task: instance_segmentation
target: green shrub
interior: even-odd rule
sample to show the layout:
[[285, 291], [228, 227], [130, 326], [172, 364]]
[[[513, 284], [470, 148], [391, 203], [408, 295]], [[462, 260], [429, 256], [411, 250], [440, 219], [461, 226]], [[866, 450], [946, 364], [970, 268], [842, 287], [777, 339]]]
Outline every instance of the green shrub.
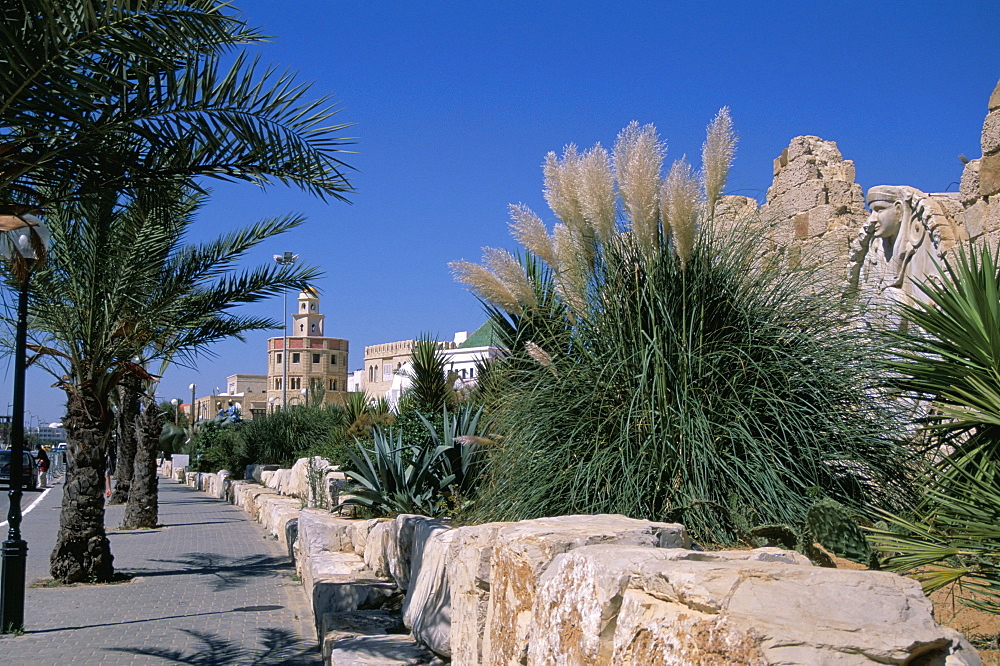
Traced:
[[[550, 154], [546, 167], [546, 196], [560, 221], [551, 235], [537, 216], [522, 207], [512, 207], [515, 235], [526, 249], [522, 260], [500, 250], [487, 250], [485, 265], [455, 263], [459, 276], [488, 304], [495, 330], [511, 353], [488, 374], [484, 394], [503, 442], [491, 457], [491, 475], [474, 513], [479, 520], [513, 520], [574, 513], [620, 513], [639, 518], [684, 522], [698, 540], [718, 545], [748, 540], [753, 525], [802, 523], [815, 489], [861, 513], [870, 505], [901, 508], [909, 498], [910, 456], [893, 438], [900, 430], [880, 388], [883, 378], [874, 363], [882, 348], [841, 307], [839, 297], [813, 269], [791, 269], [772, 253], [767, 223], [714, 218], [716, 184], [705, 192], [685, 162], [676, 163], [664, 181], [659, 180], [662, 149], [652, 129], [633, 125], [622, 132], [611, 159], [599, 147], [581, 154], [570, 148], [561, 160]], [[719, 135], [727, 132], [721, 113], [706, 143], [706, 161], [718, 160]], [[625, 212], [625, 226], [616, 218], [615, 211]], [[703, 174], [720, 172], [707, 163]]]

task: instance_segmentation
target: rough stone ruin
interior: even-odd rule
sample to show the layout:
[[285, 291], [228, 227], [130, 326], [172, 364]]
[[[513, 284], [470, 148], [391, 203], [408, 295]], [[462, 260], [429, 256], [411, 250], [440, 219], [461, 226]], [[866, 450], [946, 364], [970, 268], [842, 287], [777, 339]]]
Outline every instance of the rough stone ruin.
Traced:
[[[796, 136], [774, 161], [773, 182], [759, 211], [763, 219], [771, 221], [771, 248], [790, 269], [808, 265], [817, 266], [846, 294], [859, 296], [878, 311], [879, 302], [920, 300], [924, 297], [914, 284], [935, 273], [935, 263], [946, 257], [962, 242], [970, 240], [994, 248], [1000, 243], [1000, 82], [990, 97], [981, 140], [983, 157], [966, 162], [958, 192], [926, 193], [914, 187], [881, 185], [870, 188], [866, 195], [855, 179], [855, 163], [844, 159], [835, 142], [812, 136]], [[722, 215], [735, 215], [759, 209], [755, 200], [744, 197], [727, 197]]]

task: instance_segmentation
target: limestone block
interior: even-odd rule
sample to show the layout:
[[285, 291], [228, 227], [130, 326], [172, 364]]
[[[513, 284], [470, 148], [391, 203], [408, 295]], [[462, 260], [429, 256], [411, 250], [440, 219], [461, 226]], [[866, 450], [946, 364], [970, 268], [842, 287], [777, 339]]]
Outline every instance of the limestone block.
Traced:
[[791, 162], [776, 175], [773, 181], [772, 190], [775, 194], [782, 194], [807, 181], [819, 178], [819, 171], [815, 162], [815, 157], [805, 156]]
[[816, 179], [804, 182], [798, 186], [778, 196], [772, 197], [769, 189], [767, 204], [772, 213], [778, 217], [789, 216], [808, 211], [813, 208], [827, 203], [827, 195], [824, 181]]
[[361, 558], [353, 553], [340, 552], [313, 556], [304, 559], [302, 570], [303, 587], [312, 605], [318, 636], [322, 636], [320, 622], [325, 614], [347, 612], [362, 609], [378, 608], [399, 591], [392, 582], [374, 577]]
[[388, 554], [390, 539], [390, 533], [394, 525], [394, 521], [385, 521], [377, 524], [369, 531], [363, 557], [366, 564], [377, 577], [390, 577], [390, 572]]
[[298, 518], [301, 511], [300, 500], [276, 495], [262, 497], [260, 509], [258, 513], [258, 522], [272, 535], [278, 538], [279, 542], [287, 548], [287, 542], [285, 536], [285, 526], [291, 520]]
[[304, 458], [298, 459], [287, 473], [282, 490], [284, 494], [295, 496], [309, 502], [310, 506], [316, 506], [313, 489], [310, 476], [318, 489], [322, 484], [322, 478], [326, 471], [331, 466], [328, 460], [318, 456], [311, 458]]
[[301, 556], [310, 557], [341, 552], [347, 552], [354, 553], [354, 549], [351, 534], [356, 522], [338, 517], [319, 509], [302, 509], [299, 516], [299, 549]]
[[789, 164], [805, 155], [815, 155], [818, 162], [838, 162], [842, 160], [842, 156], [837, 147], [835, 142], [824, 140], [816, 136], [807, 135], [795, 137], [791, 140], [786, 154]]
[[614, 629], [623, 595], [632, 577], [640, 572], [645, 564], [652, 561], [735, 561], [774, 562], [811, 567], [809, 560], [799, 553], [773, 548], [736, 551], [695, 551], [684, 549], [657, 549], [642, 547], [614, 545], [595, 545], [582, 547], [557, 556], [540, 578], [532, 611], [533, 625], [528, 648], [528, 664], [569, 663], [612, 663]]
[[185, 485], [194, 488], [197, 486], [197, 481], [198, 473], [194, 472], [185, 472]]
[[367, 546], [368, 536], [372, 529], [378, 524], [387, 520], [383, 518], [375, 518], [375, 519], [352, 521], [351, 534], [351, 539], [354, 552], [358, 555], [363, 557]]
[[362, 610], [343, 613], [328, 613], [324, 615], [320, 623], [321, 630], [323, 659], [324, 663], [329, 663], [333, 645], [337, 641], [360, 636], [383, 635], [390, 633], [397, 634], [406, 632], [399, 615], [385, 610]]
[[500, 529], [511, 524], [498, 522], [456, 528], [448, 533], [455, 552], [445, 567], [450, 594], [451, 614], [450, 646], [453, 663], [469, 666], [492, 666], [482, 660], [483, 633], [485, 628], [491, 591], [490, 576], [490, 561], [496, 536]]
[[919, 655], [923, 663], [979, 664], [958, 633], [934, 623], [931, 607], [916, 581], [885, 572], [830, 569], [771, 562], [652, 560], [640, 565], [623, 595], [614, 630], [611, 664], [686, 663], [774, 664], [865, 664], [914, 663]]
[[335, 642], [332, 647], [329, 662], [331, 666], [412, 666], [425, 665], [433, 662], [433, 655], [408, 636], [394, 634], [381, 636], [360, 636]]
[[982, 157], [980, 163], [980, 172], [979, 176], [980, 184], [980, 194], [983, 196], [990, 196], [1000, 192], [1000, 153], [996, 153]]
[[818, 168], [821, 178], [831, 181], [837, 181], [854, 182], [856, 177], [856, 168], [852, 159], [832, 162], [822, 162], [818, 164]]
[[980, 188], [979, 175], [981, 159], [971, 160], [965, 164], [961, 178], [959, 192], [963, 203], [967, 205], [972, 203], [980, 197]]
[[991, 112], [985, 117], [982, 133], [981, 144], [983, 156], [1000, 151], [1000, 109]]
[[861, 186], [851, 181], [834, 180], [826, 182], [827, 202], [835, 208], [837, 214], [846, 214], [850, 213], [863, 214], [865, 210], [864, 197]]
[[993, 111], [994, 110], [1000, 109], [1000, 81], [999, 81], [993, 92], [989, 100], [988, 105], [989, 110]]
[[411, 557], [414, 531], [417, 525], [426, 522], [438, 523], [432, 519], [423, 516], [411, 514], [401, 514], [389, 523], [388, 540], [386, 547], [386, 556], [390, 575], [401, 589], [406, 590], [409, 584]]
[[483, 642], [482, 663], [501, 665], [522, 663], [527, 651], [536, 586], [539, 577], [558, 554], [583, 546], [604, 543], [614, 543], [647, 547], [690, 548], [690, 540], [683, 525], [652, 522], [605, 514], [566, 516], [524, 521], [503, 526], [497, 533], [491, 559], [490, 578], [491, 590]]
[[453, 554], [454, 530], [439, 522], [426, 521], [415, 525], [413, 535], [409, 585], [402, 607], [403, 621], [414, 637], [438, 654], [450, 657], [451, 598], [447, 575], [447, 565]]

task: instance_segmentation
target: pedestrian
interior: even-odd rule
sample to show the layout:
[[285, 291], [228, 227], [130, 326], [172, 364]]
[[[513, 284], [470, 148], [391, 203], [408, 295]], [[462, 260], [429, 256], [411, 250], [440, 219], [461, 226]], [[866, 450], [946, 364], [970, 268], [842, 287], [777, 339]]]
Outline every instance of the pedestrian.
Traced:
[[46, 489], [48, 481], [48, 472], [50, 465], [50, 460], [41, 443], [36, 445], [37, 488], [41, 489]]
[[105, 454], [105, 471], [104, 475], [105, 497], [110, 498], [112, 491], [112, 478], [115, 472], [116, 462], [115, 456], [112, 453], [110, 448]]

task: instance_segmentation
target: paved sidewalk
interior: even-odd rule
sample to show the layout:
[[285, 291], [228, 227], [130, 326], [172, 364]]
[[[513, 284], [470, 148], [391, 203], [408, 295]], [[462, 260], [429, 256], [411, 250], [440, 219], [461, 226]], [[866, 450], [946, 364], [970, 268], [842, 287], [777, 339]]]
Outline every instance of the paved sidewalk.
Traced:
[[[60, 665], [177, 664], [252, 664], [321, 664], [311, 615], [302, 586], [293, 579], [294, 571], [283, 548], [267, 536], [242, 510], [170, 480], [160, 479], [160, 520], [164, 527], [155, 530], [121, 531], [114, 529], [120, 522], [124, 507], [108, 507], [106, 522], [117, 571], [133, 574], [138, 578], [127, 584], [54, 588], [29, 588], [26, 597], [26, 633], [21, 636], [0, 638], [0, 664]], [[62, 485], [58, 485], [24, 518], [25, 537], [29, 544], [28, 582], [47, 573], [47, 559], [54, 543]], [[26, 493], [24, 507], [38, 496]]]

